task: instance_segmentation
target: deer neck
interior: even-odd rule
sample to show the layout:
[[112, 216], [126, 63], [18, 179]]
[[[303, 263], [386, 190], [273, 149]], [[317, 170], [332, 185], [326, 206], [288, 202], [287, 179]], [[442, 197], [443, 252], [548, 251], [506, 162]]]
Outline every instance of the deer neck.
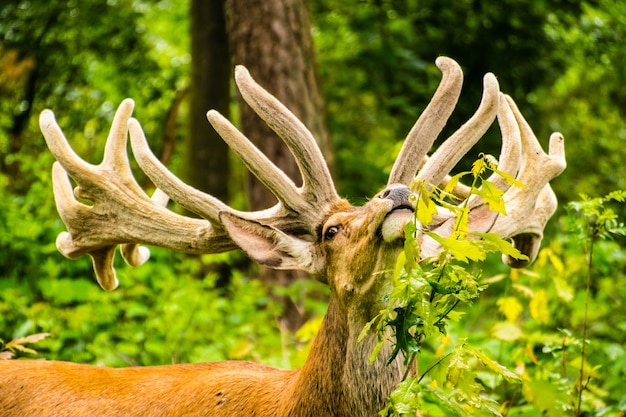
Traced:
[[377, 341], [376, 336], [371, 334], [357, 344], [357, 339], [367, 321], [365, 317], [342, 307], [336, 295], [331, 293], [328, 309], [319, 332], [314, 341], [307, 359], [294, 386], [293, 399], [290, 403], [291, 410], [285, 415], [294, 416], [367, 416], [376, 415], [385, 405], [389, 395], [401, 380], [401, 358], [387, 366], [385, 362], [391, 351], [391, 345], [384, 346], [377, 360], [370, 364], [369, 358]]

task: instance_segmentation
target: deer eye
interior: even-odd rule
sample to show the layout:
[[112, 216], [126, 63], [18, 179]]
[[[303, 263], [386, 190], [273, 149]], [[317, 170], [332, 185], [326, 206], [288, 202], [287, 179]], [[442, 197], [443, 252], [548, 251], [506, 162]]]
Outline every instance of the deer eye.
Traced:
[[339, 226], [330, 226], [325, 232], [324, 234], [324, 238], [325, 240], [329, 240], [331, 239], [340, 231], [341, 227]]

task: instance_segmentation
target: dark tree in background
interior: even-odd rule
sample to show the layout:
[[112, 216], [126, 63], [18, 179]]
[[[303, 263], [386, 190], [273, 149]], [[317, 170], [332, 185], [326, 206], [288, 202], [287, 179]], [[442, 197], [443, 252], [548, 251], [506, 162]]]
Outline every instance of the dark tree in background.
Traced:
[[[226, 0], [229, 36], [233, 63], [246, 65], [253, 77], [292, 111], [310, 129], [325, 153], [326, 158], [330, 158], [328, 135], [325, 124], [322, 100], [318, 90], [315, 72], [315, 57], [311, 31], [310, 14], [308, 4], [305, 0]], [[284, 144], [242, 100], [240, 107], [241, 128], [246, 135], [254, 143], [291, 178], [299, 185], [301, 181], [295, 162]], [[267, 208], [274, 204], [276, 200], [257, 179], [250, 178], [248, 191], [250, 206], [253, 210]]]
[[189, 132], [185, 149], [184, 177], [189, 184], [224, 201], [229, 201], [228, 180], [230, 174], [228, 146], [210, 126], [206, 118], [206, 112], [210, 109], [215, 109], [230, 119], [229, 105], [230, 101], [231, 65], [224, 11], [224, 0], [192, 0], [190, 8], [191, 58], [189, 100]]

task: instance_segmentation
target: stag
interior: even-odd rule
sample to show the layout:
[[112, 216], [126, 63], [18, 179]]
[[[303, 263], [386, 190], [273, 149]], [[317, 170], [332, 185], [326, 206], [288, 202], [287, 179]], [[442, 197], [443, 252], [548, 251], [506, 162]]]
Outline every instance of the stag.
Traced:
[[[556, 199], [548, 183], [565, 168], [563, 136], [552, 134], [547, 155], [511, 98], [501, 93], [495, 76], [485, 75], [483, 96], [475, 114], [428, 157], [427, 153], [445, 125], [460, 95], [463, 75], [458, 63], [442, 56], [436, 61], [443, 78], [431, 101], [408, 134], [384, 189], [358, 208], [338, 196], [325, 161], [311, 133], [284, 105], [257, 84], [243, 66], [236, 67], [235, 80], [244, 100], [281, 137], [296, 159], [303, 179], [300, 188], [255, 147], [229, 121], [211, 109], [207, 119], [249, 169], [279, 200], [273, 207], [253, 212], [241, 212], [183, 183], [158, 161], [150, 150], [139, 122], [131, 117], [133, 101], [123, 100], [114, 119], [101, 165], [89, 165], [74, 153], [49, 109], [42, 112], [39, 125], [56, 160], [53, 167], [54, 193], [58, 210], [68, 230], [57, 237], [57, 248], [68, 258], [91, 255], [98, 283], [109, 291], [119, 285], [112, 264], [117, 245], [127, 263], [138, 266], [148, 258], [147, 244], [189, 253], [216, 253], [240, 248], [255, 262], [272, 268], [303, 270], [330, 287], [329, 307], [302, 369], [281, 370], [243, 361], [124, 368], [118, 369], [53, 361], [33, 360], [0, 362], [0, 411], [6, 416], [374, 416], [403, 377], [401, 354], [390, 364], [384, 364], [392, 348], [386, 345], [372, 365], [367, 360], [377, 340], [374, 334], [357, 343], [361, 330], [381, 308], [381, 297], [390, 290], [390, 271], [403, 247], [404, 227], [415, 214], [408, 187], [415, 178], [434, 184], [445, 183], [447, 175], [497, 118], [503, 138], [498, 168], [522, 182], [526, 187], [511, 187], [497, 175], [491, 180], [503, 190], [508, 216], [491, 211], [482, 200], [467, 195], [463, 187], [456, 188], [459, 199], [468, 199], [470, 231], [495, 233], [511, 241], [529, 260], [504, 259], [511, 267], [522, 267], [536, 257], [545, 224], [556, 208]], [[127, 151], [127, 135], [137, 163], [158, 188], [150, 199], [131, 174]], [[455, 214], [442, 209], [428, 229], [442, 236], [450, 235]], [[169, 197], [201, 218], [184, 217], [164, 207]], [[420, 255], [426, 259], [442, 249], [425, 235]], [[73, 190], [69, 177], [78, 185]]]

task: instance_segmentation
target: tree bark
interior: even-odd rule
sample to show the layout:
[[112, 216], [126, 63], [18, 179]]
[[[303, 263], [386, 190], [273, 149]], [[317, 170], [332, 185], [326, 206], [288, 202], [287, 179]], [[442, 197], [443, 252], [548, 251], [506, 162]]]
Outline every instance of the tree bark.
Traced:
[[[189, 103], [189, 132], [183, 175], [189, 184], [218, 198], [225, 202], [229, 200], [228, 186], [230, 170], [228, 146], [211, 127], [206, 118], [206, 112], [211, 109], [215, 109], [228, 118], [229, 114], [231, 74], [232, 74], [223, 0], [192, 0], [190, 8], [191, 58], [191, 83]], [[210, 175], [207, 171], [208, 166], [211, 170]]]

